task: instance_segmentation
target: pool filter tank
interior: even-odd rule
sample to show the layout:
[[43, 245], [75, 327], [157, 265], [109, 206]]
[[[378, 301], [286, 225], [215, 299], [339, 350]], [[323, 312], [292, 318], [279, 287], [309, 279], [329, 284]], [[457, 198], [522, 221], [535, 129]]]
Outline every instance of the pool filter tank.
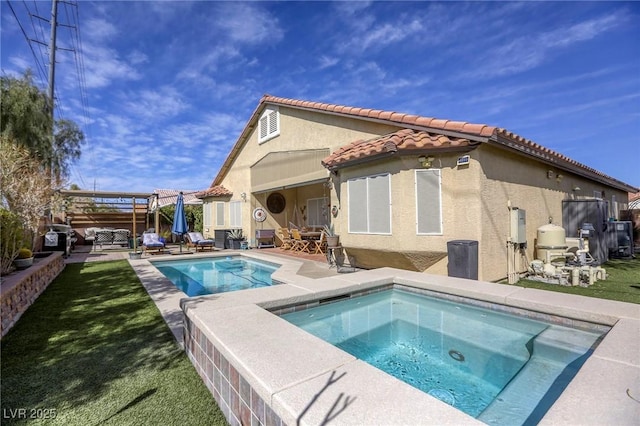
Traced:
[[553, 224], [548, 224], [537, 228], [536, 259], [543, 261], [545, 263], [559, 262], [563, 264], [565, 263], [565, 256], [568, 246], [566, 242], [566, 233], [564, 228]]

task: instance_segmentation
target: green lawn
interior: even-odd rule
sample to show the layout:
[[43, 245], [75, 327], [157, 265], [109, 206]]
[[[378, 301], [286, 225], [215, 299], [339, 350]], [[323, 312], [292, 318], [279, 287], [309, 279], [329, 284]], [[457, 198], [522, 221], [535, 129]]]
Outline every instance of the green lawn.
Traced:
[[597, 298], [614, 300], [633, 303], [640, 304], [640, 257], [632, 260], [612, 260], [602, 265], [607, 271], [607, 279], [599, 281], [588, 287], [573, 286], [563, 286], [555, 284], [550, 284], [524, 279], [519, 281], [516, 285], [531, 288], [535, 288], [566, 293], [583, 295]]
[[[224, 417], [185, 354], [178, 346], [156, 307], [146, 292], [127, 261], [68, 264], [64, 270], [23, 316], [17, 324], [1, 342], [1, 390], [2, 424], [119, 425], [165, 424], [204, 425], [226, 425]], [[55, 409], [56, 420], [7, 419], [24, 409], [26, 416], [43, 417]]]

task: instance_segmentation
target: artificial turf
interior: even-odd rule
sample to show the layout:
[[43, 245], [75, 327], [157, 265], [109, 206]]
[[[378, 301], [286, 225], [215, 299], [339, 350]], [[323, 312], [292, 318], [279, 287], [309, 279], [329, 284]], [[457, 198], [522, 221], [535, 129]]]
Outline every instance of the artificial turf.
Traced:
[[228, 423], [183, 351], [179, 346], [127, 261], [75, 264], [69, 264], [21, 318], [15, 326], [1, 341], [1, 390], [2, 424], [119, 425], [223, 425]]
[[640, 258], [625, 260], [611, 260], [601, 265], [606, 269], [607, 275], [606, 280], [601, 280], [588, 287], [574, 286], [564, 286], [556, 284], [552, 284], [531, 280], [522, 279], [515, 285], [530, 288], [536, 288], [546, 290], [587, 296], [604, 299], [640, 304]]

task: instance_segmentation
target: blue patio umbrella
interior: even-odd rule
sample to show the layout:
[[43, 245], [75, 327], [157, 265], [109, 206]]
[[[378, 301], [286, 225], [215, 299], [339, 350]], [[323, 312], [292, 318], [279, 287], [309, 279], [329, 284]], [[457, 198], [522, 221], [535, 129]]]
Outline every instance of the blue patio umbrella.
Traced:
[[180, 236], [180, 252], [182, 252], [182, 245], [183, 235], [188, 231], [186, 218], [184, 208], [183, 194], [184, 193], [180, 192], [177, 198], [174, 216], [171, 232]]

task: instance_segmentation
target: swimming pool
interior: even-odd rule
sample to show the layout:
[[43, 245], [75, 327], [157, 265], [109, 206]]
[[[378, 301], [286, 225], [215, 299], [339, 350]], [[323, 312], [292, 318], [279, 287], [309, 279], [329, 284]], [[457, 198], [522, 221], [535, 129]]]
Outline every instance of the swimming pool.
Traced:
[[272, 280], [271, 275], [280, 266], [267, 262], [233, 256], [231, 257], [192, 259], [188, 260], [162, 261], [153, 262], [154, 266], [180, 290], [190, 297], [209, 294], [214, 294], [270, 286], [278, 283]]
[[397, 289], [392, 289], [281, 315], [286, 320], [358, 358], [488, 424], [521, 424], [539, 421], [584, 363], [609, 327], [584, 324], [584, 330], [536, 319], [526, 318], [469, 305], [451, 302]]

